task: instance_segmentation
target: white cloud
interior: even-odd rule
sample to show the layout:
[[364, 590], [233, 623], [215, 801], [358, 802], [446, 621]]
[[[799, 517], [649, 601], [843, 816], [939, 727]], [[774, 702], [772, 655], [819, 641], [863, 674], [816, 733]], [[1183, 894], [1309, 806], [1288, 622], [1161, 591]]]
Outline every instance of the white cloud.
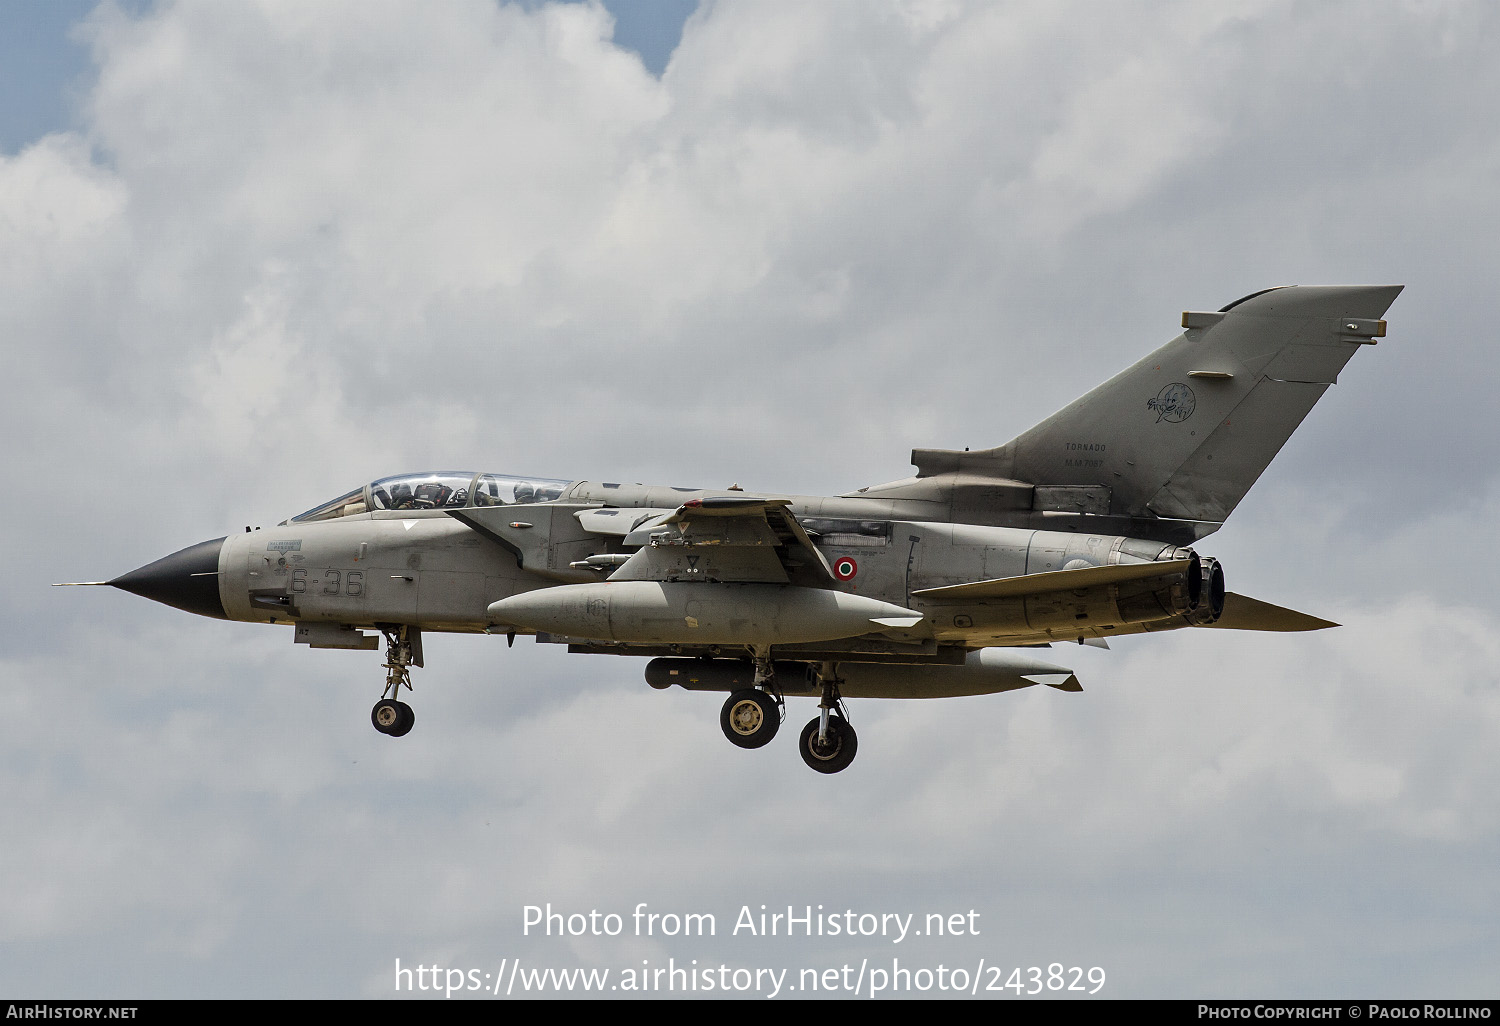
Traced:
[[[19, 951], [0, 978], [46, 992], [388, 994], [392, 960], [485, 967], [506, 954], [617, 965], [676, 956], [819, 965], [873, 950], [840, 942], [538, 940], [519, 936], [521, 904], [733, 913], [742, 902], [914, 911], [984, 911], [984, 945], [926, 942], [911, 954], [1104, 964], [1111, 995], [1477, 993], [1492, 979], [1495, 908], [1485, 881], [1495, 848], [1496, 606], [1479, 525], [1491, 519], [1496, 465], [1474, 413], [1493, 376], [1478, 289], [1496, 266], [1487, 8], [1152, 7], [711, 3], [697, 14], [660, 80], [609, 41], [610, 18], [596, 5], [246, 3], [98, 11], [86, 30], [98, 67], [85, 134], [54, 134], [0, 161], [0, 326], [11, 368], [3, 465], [13, 489], [4, 575], [11, 742], [0, 757], [4, 935]], [[476, 638], [433, 639], [418, 679], [417, 731], [395, 744], [363, 722], [380, 682], [375, 656], [294, 649], [283, 631], [201, 621], [103, 589], [41, 590], [48, 581], [105, 577], [201, 538], [279, 519], [380, 473], [437, 465], [824, 492], [901, 476], [912, 445], [995, 445], [1175, 333], [1175, 316], [1270, 284], [1410, 277], [1387, 340], [1353, 365], [1230, 525], [1202, 547], [1225, 557], [1234, 588], [1346, 622], [1341, 631], [1291, 637], [1202, 632], [1120, 641], [1113, 653], [1056, 650], [1089, 689], [913, 704], [855, 703], [862, 754], [845, 775], [813, 780], [784, 739], [757, 754], [731, 749], [715, 732], [716, 697], [647, 691], [638, 664]], [[1443, 929], [1457, 930], [1472, 956], [1444, 962]]]

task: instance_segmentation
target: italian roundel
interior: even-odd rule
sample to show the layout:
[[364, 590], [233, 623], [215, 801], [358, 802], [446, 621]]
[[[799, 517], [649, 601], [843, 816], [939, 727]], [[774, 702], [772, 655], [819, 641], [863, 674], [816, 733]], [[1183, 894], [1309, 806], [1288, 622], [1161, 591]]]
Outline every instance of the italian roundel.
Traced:
[[838, 580], [846, 581], [855, 577], [858, 571], [857, 563], [854, 559], [847, 557], [840, 557], [834, 561], [832, 567], [834, 575]]

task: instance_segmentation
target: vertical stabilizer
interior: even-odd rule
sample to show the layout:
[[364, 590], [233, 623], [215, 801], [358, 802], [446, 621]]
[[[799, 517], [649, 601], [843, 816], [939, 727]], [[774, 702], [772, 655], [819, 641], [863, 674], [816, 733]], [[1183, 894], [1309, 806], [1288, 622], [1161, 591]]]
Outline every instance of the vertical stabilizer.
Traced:
[[912, 457], [926, 491], [938, 483], [932, 477], [985, 478], [1015, 486], [1032, 485], [1031, 510], [1223, 523], [1355, 352], [1385, 335], [1384, 315], [1402, 286], [1278, 287], [1255, 294], [1215, 312], [1184, 313], [1183, 334], [1002, 447], [969, 453], [919, 449]]

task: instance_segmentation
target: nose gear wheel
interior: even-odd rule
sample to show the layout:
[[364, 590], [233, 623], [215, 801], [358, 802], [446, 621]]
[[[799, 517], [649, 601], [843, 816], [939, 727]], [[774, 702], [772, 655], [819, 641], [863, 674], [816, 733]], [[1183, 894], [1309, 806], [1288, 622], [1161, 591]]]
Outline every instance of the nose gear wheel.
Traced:
[[377, 731], [395, 737], [405, 736], [414, 726], [414, 712], [410, 705], [400, 700], [400, 693], [403, 687], [408, 691], [412, 690], [410, 679], [410, 666], [422, 666], [420, 631], [405, 625], [378, 625], [386, 640], [386, 663], [387, 677], [381, 700], [373, 707], [371, 715], [372, 723]]
[[409, 732], [414, 724], [414, 712], [409, 704], [389, 699], [381, 699], [372, 709], [371, 719], [376, 730], [390, 736], [400, 737]]

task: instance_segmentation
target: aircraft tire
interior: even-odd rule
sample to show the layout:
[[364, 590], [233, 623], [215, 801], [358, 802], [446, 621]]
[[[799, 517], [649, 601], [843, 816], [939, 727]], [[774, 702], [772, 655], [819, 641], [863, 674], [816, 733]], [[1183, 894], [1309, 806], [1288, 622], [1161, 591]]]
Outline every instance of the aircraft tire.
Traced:
[[372, 723], [377, 731], [390, 736], [403, 736], [411, 730], [414, 723], [414, 712], [408, 704], [390, 699], [383, 699], [374, 705], [371, 715]]
[[763, 747], [773, 739], [780, 727], [780, 712], [774, 700], [766, 692], [756, 689], [748, 688], [733, 692], [726, 700], [721, 710], [721, 728], [726, 738], [733, 744], [741, 748], [752, 749]]
[[410, 732], [414, 725], [414, 711], [409, 704], [402, 702], [397, 702], [400, 713], [400, 719], [398, 723], [390, 732], [391, 736], [400, 737]]
[[399, 703], [388, 699], [382, 699], [372, 708], [371, 721], [376, 730], [385, 734], [390, 734], [394, 728], [398, 726], [401, 720], [399, 708]]
[[854, 759], [857, 751], [857, 736], [852, 726], [840, 716], [834, 715], [829, 718], [828, 736], [825, 745], [819, 746], [817, 742], [820, 718], [814, 717], [802, 731], [799, 740], [799, 751], [805, 763], [816, 771], [829, 774], [838, 772], [848, 767]]

